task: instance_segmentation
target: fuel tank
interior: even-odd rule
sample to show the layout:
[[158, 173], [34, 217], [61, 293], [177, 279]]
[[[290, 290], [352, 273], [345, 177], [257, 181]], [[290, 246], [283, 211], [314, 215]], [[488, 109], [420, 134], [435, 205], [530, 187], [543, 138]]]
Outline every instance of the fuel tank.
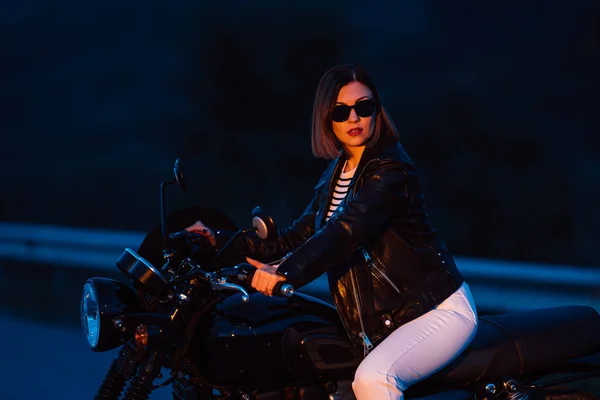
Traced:
[[[313, 380], [325, 370], [335, 370], [339, 360], [341, 367], [348, 367], [348, 349], [352, 346], [341, 325], [337, 312], [333, 306], [316, 298], [298, 292], [290, 298], [268, 297], [258, 293], [251, 294], [249, 303], [243, 303], [239, 294], [227, 298], [215, 308], [209, 318], [199, 323], [187, 357], [204, 380], [215, 386], [250, 386], [254, 388], [293, 385], [303, 380]], [[313, 340], [324, 340], [328, 346], [340, 347], [341, 353], [334, 349], [335, 354], [328, 365], [323, 368], [322, 356], [316, 352], [309, 353], [315, 346], [302, 346], [307, 338]]]

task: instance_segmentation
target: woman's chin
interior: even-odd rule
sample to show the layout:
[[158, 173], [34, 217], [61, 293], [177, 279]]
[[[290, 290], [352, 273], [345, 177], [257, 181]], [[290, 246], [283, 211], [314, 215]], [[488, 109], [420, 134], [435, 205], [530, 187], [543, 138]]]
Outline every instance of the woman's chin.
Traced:
[[346, 139], [343, 143], [345, 147], [351, 149], [351, 148], [364, 147], [366, 142], [367, 138], [362, 136], [351, 137], [347, 138]]

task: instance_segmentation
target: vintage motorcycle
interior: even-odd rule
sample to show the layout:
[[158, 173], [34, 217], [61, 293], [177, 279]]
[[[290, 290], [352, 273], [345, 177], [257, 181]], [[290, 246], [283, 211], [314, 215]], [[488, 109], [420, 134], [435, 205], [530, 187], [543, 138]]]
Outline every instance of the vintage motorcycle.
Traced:
[[[237, 232], [234, 237], [254, 231], [265, 240], [277, 235], [273, 220], [258, 208], [253, 211], [253, 228], [238, 231], [230, 219], [218, 211], [199, 208], [187, 209], [165, 216], [165, 188], [174, 183], [187, 190], [180, 159], [174, 165], [174, 178], [160, 185], [161, 225], [148, 234], [136, 252], [128, 247], [116, 260], [117, 268], [129, 278], [127, 283], [100, 277], [88, 278], [83, 287], [81, 305], [82, 328], [90, 349], [97, 353], [121, 347], [97, 392], [96, 399], [147, 400], [152, 391], [170, 384], [174, 399], [283, 400], [354, 399], [351, 386], [354, 371], [363, 358], [362, 349], [355, 348], [341, 326], [335, 307], [325, 301], [297, 292], [289, 285], [279, 283], [274, 297], [267, 297], [250, 289], [253, 267], [232, 256], [225, 256], [222, 248], [217, 254], [205, 238], [183, 229], [199, 219], [215, 229], [227, 229]], [[594, 394], [571, 384], [585, 380], [597, 383], [600, 373], [600, 316], [594, 308], [575, 305], [480, 317], [478, 333], [468, 348], [452, 363], [429, 378], [408, 389], [406, 397], [419, 398], [434, 395], [451, 399], [502, 398], [525, 400], [531, 398], [562, 398], [595, 399]], [[162, 378], [162, 368], [171, 372], [162, 383], [154, 384]]]

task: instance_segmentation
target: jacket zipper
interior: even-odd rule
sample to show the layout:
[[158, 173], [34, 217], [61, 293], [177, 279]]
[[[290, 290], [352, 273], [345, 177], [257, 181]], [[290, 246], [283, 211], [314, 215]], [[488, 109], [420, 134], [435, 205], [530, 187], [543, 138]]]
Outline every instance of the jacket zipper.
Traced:
[[[362, 310], [359, 302], [357, 286], [354, 276], [354, 269], [350, 269], [350, 276], [355, 297], [361, 329], [359, 336], [362, 339], [364, 348], [364, 356], [368, 355], [369, 351], [373, 348], [373, 344], [368, 337], [365, 331], [364, 322], [362, 316]], [[350, 194], [354, 195], [356, 188], [356, 184], [361, 177], [364, 171], [369, 164], [376, 160], [370, 160], [362, 169], [357, 177], [350, 183], [349, 191], [340, 205], [346, 203]], [[352, 336], [342, 317], [337, 304], [335, 304], [335, 307], [341, 320], [348, 337], [352, 340]], [[328, 186], [329, 197], [327, 204], [331, 203], [331, 197], [333, 196], [332, 185], [334, 179], [335, 171], [330, 180]], [[326, 207], [323, 210], [323, 215], [326, 215], [325, 211]], [[337, 302], [334, 298], [334, 303], [338, 303]]]
[[[354, 294], [356, 299], [357, 311], [359, 315], [359, 318], [361, 329], [359, 336], [363, 340], [364, 353], [365, 358], [373, 347], [373, 345], [366, 333], [359, 299], [357, 285], [354, 273], [355, 273], [354, 269], [351, 269], [350, 272]], [[366, 163], [360, 172], [359, 175], [354, 177], [353, 182], [351, 182], [352, 189], [350, 193], [347, 194], [345, 200], [344, 198], [344, 203], [347, 202], [348, 196], [356, 194], [356, 186], [358, 182], [362, 176], [368, 165], [376, 160], [371, 160]]]
[[400, 293], [399, 289], [392, 281], [383, 271], [382, 269], [378, 268], [374, 260], [365, 248], [361, 247], [361, 251], [368, 265], [384, 278], [391, 287], [398, 293]]
[[366, 333], [363, 319], [362, 314], [362, 310], [360, 304], [355, 276], [354, 269], [350, 269], [350, 275], [353, 289], [356, 301], [357, 309], [358, 314], [361, 328], [361, 333], [360, 331], [359, 335], [363, 341], [364, 353], [365, 358], [373, 347], [373, 345]]

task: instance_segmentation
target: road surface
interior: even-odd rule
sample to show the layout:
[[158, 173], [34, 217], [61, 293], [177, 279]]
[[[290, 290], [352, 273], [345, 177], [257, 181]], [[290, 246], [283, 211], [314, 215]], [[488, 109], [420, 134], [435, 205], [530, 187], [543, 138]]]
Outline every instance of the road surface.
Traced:
[[[48, 400], [82, 399], [92, 399], [118, 349], [102, 353], [94, 353], [88, 349], [83, 335], [79, 329], [50, 325], [17, 318], [4, 314], [0, 314], [0, 336], [3, 348], [0, 354], [0, 399], [5, 400], [43, 399]], [[158, 390], [150, 396], [150, 400], [172, 400], [171, 388], [167, 386]]]

